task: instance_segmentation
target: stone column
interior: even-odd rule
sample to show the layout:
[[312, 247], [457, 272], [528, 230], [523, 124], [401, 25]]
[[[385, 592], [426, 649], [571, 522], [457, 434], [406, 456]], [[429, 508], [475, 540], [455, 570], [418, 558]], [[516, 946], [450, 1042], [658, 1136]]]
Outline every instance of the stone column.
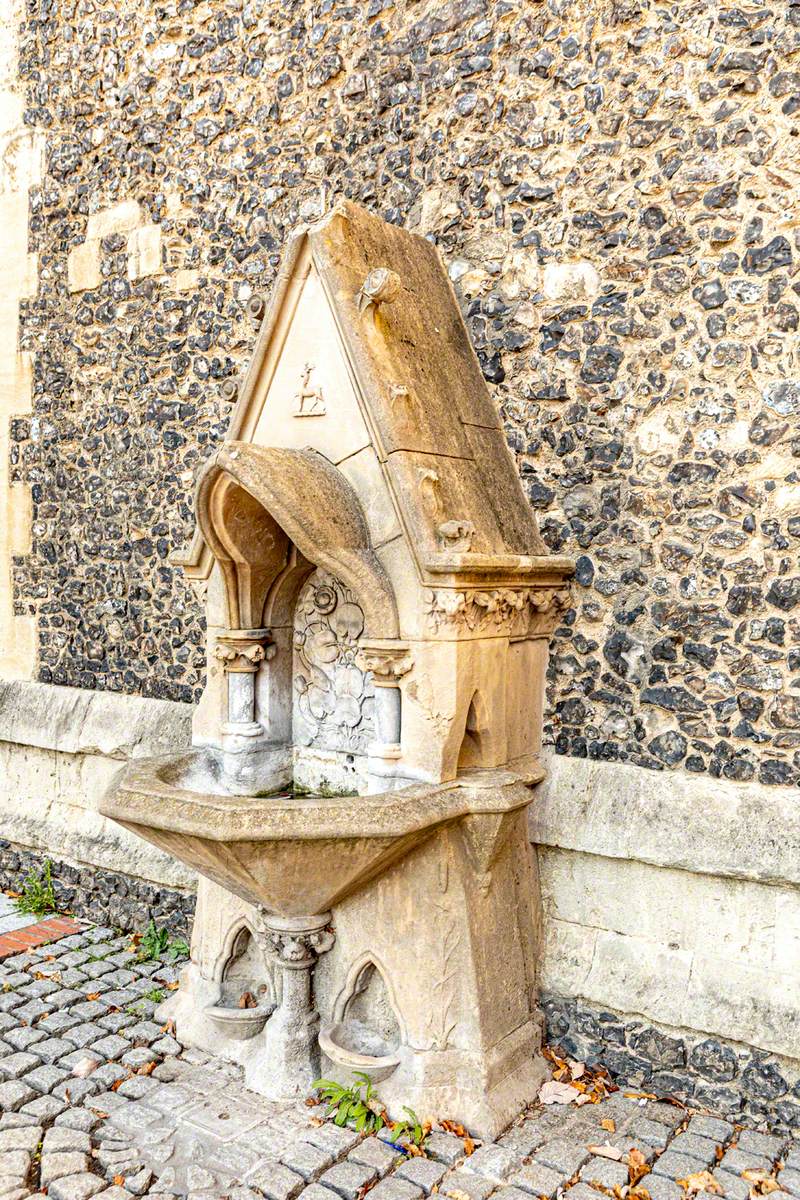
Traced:
[[254, 737], [263, 733], [263, 728], [256, 719], [255, 696], [255, 675], [261, 663], [270, 656], [271, 642], [270, 631], [266, 629], [230, 630], [218, 636], [215, 656], [222, 662], [227, 680], [227, 720], [223, 726], [223, 734], [241, 737]]
[[[402, 716], [402, 699], [398, 681], [412, 668], [412, 659], [406, 646], [396, 641], [363, 640], [359, 649], [359, 661], [362, 668], [371, 672], [375, 689], [374, 718], [376, 739], [368, 748], [368, 761], [369, 791], [374, 794], [392, 787], [391, 781], [396, 775], [395, 765], [401, 754]], [[406, 780], [400, 780], [401, 787]]]
[[334, 942], [334, 932], [330, 929], [331, 913], [308, 917], [281, 917], [261, 911], [261, 930], [257, 934], [258, 943], [280, 969], [282, 999], [267, 1023], [265, 1049], [261, 1061], [268, 1068], [270, 1077], [266, 1089], [260, 1084], [259, 1091], [276, 1099], [306, 1095], [319, 1072], [319, 1015], [314, 1005], [312, 989], [313, 969], [319, 955], [330, 949]]

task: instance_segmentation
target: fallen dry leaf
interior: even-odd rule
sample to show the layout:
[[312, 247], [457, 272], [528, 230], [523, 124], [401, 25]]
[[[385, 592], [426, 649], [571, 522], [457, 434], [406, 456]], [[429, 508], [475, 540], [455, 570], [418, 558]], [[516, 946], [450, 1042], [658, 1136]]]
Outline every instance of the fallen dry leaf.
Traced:
[[623, 1093], [624, 1097], [628, 1099], [632, 1099], [657, 1100], [658, 1098], [655, 1094], [643, 1092], [634, 1092], [628, 1091]]
[[631, 1186], [635, 1186], [644, 1176], [650, 1172], [650, 1168], [643, 1153], [634, 1147], [629, 1150], [626, 1160], [629, 1170], [629, 1182]]
[[607, 1131], [612, 1133], [616, 1131], [616, 1125], [614, 1120], [610, 1118], [605, 1118], [600, 1122], [601, 1128]]
[[124, 1186], [125, 1178], [123, 1175], [118, 1174], [113, 1177], [113, 1184], [120, 1188]]
[[173, 991], [178, 989], [179, 983], [176, 981], [166, 985], [167, 990]]
[[568, 1059], [567, 1064], [570, 1070], [573, 1082], [580, 1079], [584, 1074], [586, 1070], [586, 1064], [582, 1062], [578, 1062], [574, 1060]]
[[577, 1100], [581, 1093], [571, 1085], [554, 1079], [544, 1083], [538, 1092], [538, 1099], [543, 1105], [554, 1104], [565, 1105]]
[[76, 1064], [72, 1071], [73, 1076], [84, 1078], [91, 1074], [100, 1064], [100, 1060], [93, 1058], [89, 1056], [85, 1056]]
[[623, 1157], [623, 1151], [607, 1142], [599, 1145], [590, 1145], [586, 1147], [592, 1154], [615, 1161], [620, 1161]]
[[691, 1174], [684, 1179], [678, 1179], [676, 1183], [690, 1195], [704, 1192], [719, 1195], [724, 1195], [723, 1187], [714, 1178], [708, 1170], [705, 1170]]
[[86, 999], [89, 1001], [94, 1001], [98, 1000], [99, 996], [99, 992], [93, 992], [87, 994]]
[[155, 1061], [151, 1061], [144, 1064], [135, 1072], [139, 1075], [150, 1075], [153, 1071], [156, 1065]]
[[768, 1173], [757, 1169], [748, 1169], [742, 1172], [742, 1178], [754, 1185], [750, 1190], [750, 1196], [751, 1200], [757, 1200], [758, 1197], [767, 1195], [775, 1191], [780, 1190], [780, 1186], [775, 1178]]

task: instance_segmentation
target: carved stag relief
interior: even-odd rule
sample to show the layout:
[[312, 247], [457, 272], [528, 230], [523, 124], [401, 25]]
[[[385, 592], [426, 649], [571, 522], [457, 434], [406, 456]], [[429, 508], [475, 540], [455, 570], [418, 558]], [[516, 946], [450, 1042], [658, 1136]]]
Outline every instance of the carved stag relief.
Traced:
[[299, 389], [296, 395], [296, 406], [294, 412], [294, 417], [309, 417], [325, 415], [326, 409], [321, 387], [311, 387], [311, 378], [315, 367], [311, 364], [306, 363], [302, 372]]
[[341, 581], [317, 569], [304, 586], [297, 603], [294, 634], [294, 723], [295, 739], [298, 744], [324, 749], [363, 754], [374, 736], [372, 714], [374, 691], [371, 675], [357, 665], [356, 657], [364, 624], [364, 613], [353, 594]]

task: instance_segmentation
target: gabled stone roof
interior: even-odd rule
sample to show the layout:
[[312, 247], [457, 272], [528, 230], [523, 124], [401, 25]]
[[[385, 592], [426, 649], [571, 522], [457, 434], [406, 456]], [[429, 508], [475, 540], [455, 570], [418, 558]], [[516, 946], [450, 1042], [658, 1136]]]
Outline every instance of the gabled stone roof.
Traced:
[[[254, 440], [278, 356], [291, 336], [304, 278], [315, 272], [331, 315], [357, 401], [367, 446], [371, 445], [422, 577], [523, 576], [549, 569], [564, 572], [572, 564], [551, 558], [541, 561], [546, 553], [449, 280], [436, 248], [424, 238], [386, 222], [346, 200], [319, 223], [294, 235], [290, 240], [229, 429], [228, 441], [239, 443]], [[309, 447], [331, 454], [317, 437], [322, 421], [294, 422], [310, 438]], [[259, 441], [283, 445], [281, 429], [271, 428], [268, 408], [258, 434]], [[191, 574], [205, 575], [198, 540], [183, 561]], [[346, 413], [325, 413], [328, 429], [348, 423]]]

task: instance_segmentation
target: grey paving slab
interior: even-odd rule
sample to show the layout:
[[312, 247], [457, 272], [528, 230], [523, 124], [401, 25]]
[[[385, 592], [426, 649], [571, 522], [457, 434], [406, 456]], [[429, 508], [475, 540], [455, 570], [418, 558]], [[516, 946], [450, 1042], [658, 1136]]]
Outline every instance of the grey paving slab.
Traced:
[[30, 914], [19, 913], [15, 907], [13, 899], [0, 892], [0, 935], [35, 924], [36, 918]]

